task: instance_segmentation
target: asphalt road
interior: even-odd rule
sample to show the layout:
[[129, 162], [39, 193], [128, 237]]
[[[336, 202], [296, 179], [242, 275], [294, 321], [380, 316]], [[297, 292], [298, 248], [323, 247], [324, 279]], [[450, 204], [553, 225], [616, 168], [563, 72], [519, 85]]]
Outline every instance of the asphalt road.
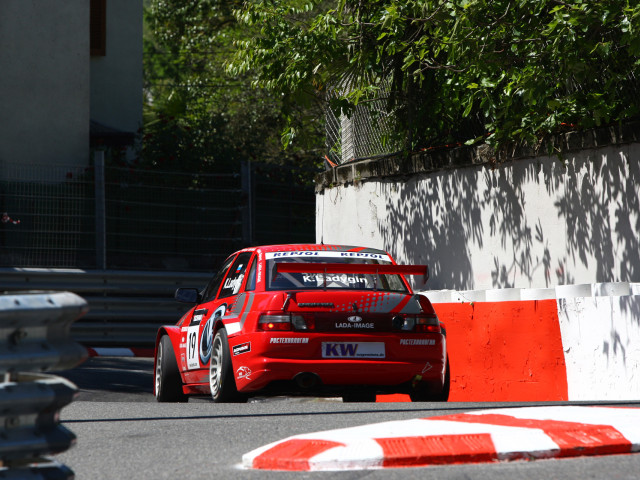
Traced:
[[412, 419], [481, 409], [532, 404], [460, 403], [433, 404], [398, 403], [344, 404], [334, 399], [258, 399], [247, 404], [216, 405], [205, 398], [191, 400], [186, 404], [157, 404], [152, 394], [152, 360], [131, 358], [94, 358], [74, 370], [59, 373], [75, 382], [81, 390], [78, 399], [62, 411], [62, 423], [78, 436], [76, 447], [54, 458], [72, 469], [78, 479], [212, 479], [295, 479], [305, 478], [372, 479], [539, 479], [637, 479], [640, 471], [640, 454], [481, 464], [340, 472], [321, 472], [311, 473], [243, 470], [240, 466], [243, 454], [268, 443], [280, 440], [292, 435], [394, 420]]

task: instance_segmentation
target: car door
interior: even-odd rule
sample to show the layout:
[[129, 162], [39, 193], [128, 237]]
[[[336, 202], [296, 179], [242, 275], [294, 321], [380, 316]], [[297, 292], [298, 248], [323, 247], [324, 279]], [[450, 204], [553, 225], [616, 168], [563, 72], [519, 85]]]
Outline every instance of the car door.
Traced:
[[214, 325], [218, 319], [224, 315], [235, 300], [244, 282], [245, 275], [251, 256], [251, 252], [245, 252], [229, 257], [220, 270], [212, 279], [203, 292], [203, 301], [194, 310], [188, 327], [185, 345], [185, 379], [187, 383], [203, 383], [208, 382], [208, 369], [211, 355]]
[[211, 344], [206, 341], [210, 336], [208, 321], [215, 313], [216, 307], [215, 298], [236, 256], [233, 255], [226, 259], [222, 266], [209, 282], [202, 293], [202, 301], [193, 310], [189, 323], [183, 326], [182, 331], [187, 333], [180, 346], [182, 360], [181, 365], [186, 383], [203, 383], [203, 369], [209, 364]]

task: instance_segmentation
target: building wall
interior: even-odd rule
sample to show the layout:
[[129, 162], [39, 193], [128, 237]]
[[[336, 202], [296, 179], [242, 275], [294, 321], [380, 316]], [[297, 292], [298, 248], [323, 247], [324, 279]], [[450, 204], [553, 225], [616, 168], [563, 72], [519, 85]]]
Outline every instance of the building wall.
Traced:
[[141, 125], [142, 119], [142, 63], [143, 47], [142, 43], [143, 11], [142, 0], [107, 0], [106, 37], [106, 56], [92, 56], [90, 64], [91, 80], [91, 120], [112, 128], [127, 132], [136, 132]]
[[605, 282], [640, 282], [640, 143], [628, 143], [583, 149], [567, 153], [563, 162], [548, 156], [515, 160], [494, 166], [487, 162], [454, 168], [446, 167], [434, 168], [429, 172], [409, 172], [387, 160], [385, 165], [341, 167], [319, 179], [316, 201], [316, 234], [318, 242], [362, 245], [386, 249], [401, 263], [428, 263], [431, 273], [427, 289], [544, 288], [559, 285]]
[[89, 157], [89, 2], [85, 0], [1, 0], [0, 8], [0, 175], [5, 176], [8, 162], [19, 162], [23, 167], [21, 175], [27, 178], [34, 172], [32, 165], [57, 163], [61, 164], [86, 165]]

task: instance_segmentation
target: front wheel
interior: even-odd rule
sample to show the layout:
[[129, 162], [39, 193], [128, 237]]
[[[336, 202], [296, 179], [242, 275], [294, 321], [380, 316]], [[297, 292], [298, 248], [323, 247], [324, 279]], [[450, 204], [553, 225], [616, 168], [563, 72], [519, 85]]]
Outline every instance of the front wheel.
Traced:
[[183, 393], [182, 386], [182, 382], [171, 341], [167, 335], [163, 335], [158, 345], [155, 363], [155, 394], [157, 402], [188, 402], [188, 397]]
[[211, 394], [213, 401], [217, 403], [238, 403], [246, 401], [246, 397], [238, 393], [235, 382], [231, 360], [226, 330], [222, 327], [215, 335], [212, 344], [212, 350], [210, 364], [210, 377], [209, 382]]

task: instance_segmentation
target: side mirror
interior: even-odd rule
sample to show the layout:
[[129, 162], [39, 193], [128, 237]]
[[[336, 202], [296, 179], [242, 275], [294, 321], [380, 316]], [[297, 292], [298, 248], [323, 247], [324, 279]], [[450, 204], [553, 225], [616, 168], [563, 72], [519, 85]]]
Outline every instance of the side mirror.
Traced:
[[179, 302], [184, 303], [188, 303], [195, 304], [200, 302], [201, 298], [198, 289], [194, 288], [178, 288], [175, 292], [174, 298]]

